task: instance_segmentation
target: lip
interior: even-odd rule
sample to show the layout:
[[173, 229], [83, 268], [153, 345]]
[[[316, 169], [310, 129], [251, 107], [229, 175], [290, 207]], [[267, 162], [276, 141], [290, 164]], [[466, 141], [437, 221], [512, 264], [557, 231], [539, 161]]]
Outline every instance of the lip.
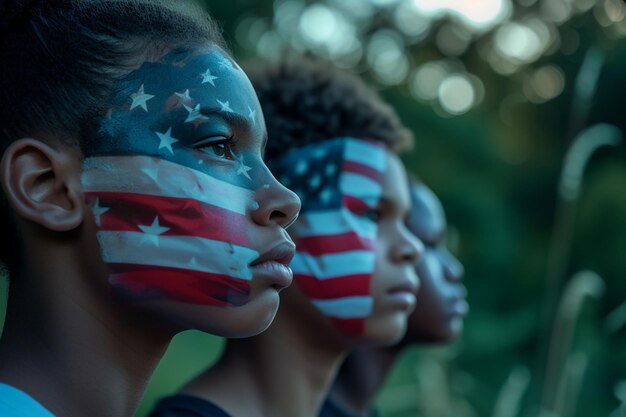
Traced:
[[386, 303], [389, 307], [410, 311], [416, 306], [416, 295], [418, 288], [418, 284], [411, 282], [391, 288], [387, 293], [385, 299], [386, 299]]
[[453, 302], [452, 306], [451, 311], [454, 316], [462, 316], [460, 317], [467, 315], [469, 311], [469, 305], [465, 298], [456, 298]]
[[283, 241], [264, 253], [258, 258], [252, 262], [249, 266], [253, 273], [255, 279], [258, 279], [270, 286], [279, 291], [290, 286], [293, 280], [293, 273], [289, 265], [295, 255], [295, 243], [288, 241]]

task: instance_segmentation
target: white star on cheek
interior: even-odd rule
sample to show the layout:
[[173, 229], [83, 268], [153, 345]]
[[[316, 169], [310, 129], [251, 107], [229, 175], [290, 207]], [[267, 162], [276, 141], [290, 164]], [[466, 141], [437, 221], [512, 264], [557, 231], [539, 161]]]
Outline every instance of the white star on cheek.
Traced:
[[183, 92], [185, 93], [179, 93], [175, 92], [175, 95], [182, 99], [183, 100], [189, 101], [193, 99], [190, 97], [190, 93], [189, 89], [188, 89]]
[[229, 101], [227, 101], [223, 102], [218, 99], [216, 99], [221, 108], [220, 110], [226, 112], [234, 112], [230, 106], [230, 105]]
[[333, 193], [331, 189], [327, 188], [325, 188], [320, 194], [320, 199], [321, 197], [322, 202], [327, 203], [331, 200]]
[[319, 148], [314, 151], [313, 156], [314, 157], [319, 159], [323, 158], [326, 154], [326, 150], [323, 148]]
[[157, 246], [159, 246], [158, 236], [170, 230], [170, 228], [160, 226], [158, 215], [153, 221], [153, 223], [149, 226], [141, 225], [137, 226], [146, 234], [145, 236], [146, 240], [150, 241]]
[[171, 132], [172, 128], [171, 127], [164, 133], [155, 132], [156, 134], [159, 138], [160, 139], [160, 143], [158, 149], [166, 148], [170, 151], [173, 156], [174, 153], [171, 145], [179, 141], [171, 136]]
[[243, 154], [242, 156], [237, 156], [233, 151], [233, 155], [238, 162], [239, 163], [237, 169], [237, 175], [244, 175], [247, 179], [251, 180], [251, 178], [249, 174], [248, 173], [252, 168], [244, 164]]
[[256, 123], [256, 110], [253, 110], [249, 105], [249, 112], [248, 116], [251, 120], [254, 126]]
[[201, 115], [200, 104], [197, 104], [195, 108], [192, 108], [188, 106], [184, 105], [184, 107], [189, 113], [187, 118], [185, 121], [185, 123], [193, 122], [197, 120], [208, 120], [208, 118], [202, 114]]
[[131, 110], [137, 107], [141, 107], [143, 110], [147, 111], [147, 101], [155, 97], [154, 95], [146, 94], [144, 90], [144, 84], [142, 84], [139, 89], [136, 93], [131, 94], [132, 103], [130, 109]]
[[309, 182], [310, 188], [313, 189], [318, 188], [321, 183], [321, 179], [319, 175], [317, 174], [311, 178]]
[[330, 164], [326, 166], [325, 171], [326, 176], [331, 177], [335, 174], [336, 170], [337, 167], [335, 165], [331, 164]]
[[208, 69], [204, 72], [206, 73], [201, 74], [203, 78], [202, 83], [202, 84], [209, 83], [213, 86], [215, 87], [215, 82], [213, 82], [217, 79], [219, 79], [219, 77], [215, 76], [212, 75], [210, 69]]
[[297, 175], [301, 175], [305, 173], [307, 171], [308, 167], [308, 165], [306, 161], [302, 160], [300, 160], [296, 166], [295, 168], [295, 172]]
[[105, 213], [109, 211], [111, 209], [108, 207], [100, 206], [100, 203], [99, 198], [96, 198], [96, 201], [92, 209], [92, 212], [94, 216], [96, 225], [101, 227], [101, 216]]

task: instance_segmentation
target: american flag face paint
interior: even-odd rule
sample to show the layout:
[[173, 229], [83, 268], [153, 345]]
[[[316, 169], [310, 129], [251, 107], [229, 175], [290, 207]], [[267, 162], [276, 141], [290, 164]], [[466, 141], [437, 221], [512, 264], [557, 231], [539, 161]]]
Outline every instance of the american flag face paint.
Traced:
[[88, 144], [82, 180], [84, 190], [91, 202], [103, 259], [110, 268], [110, 283], [124, 296], [142, 300], [164, 300], [215, 306], [235, 306], [245, 304], [249, 298], [251, 274], [248, 265], [260, 255], [251, 246], [247, 232], [250, 211], [259, 206], [253, 197], [255, 190], [267, 183], [267, 171], [261, 160], [260, 151], [265, 129], [260, 107], [253, 89], [243, 71], [223, 52], [216, 50], [202, 55], [171, 52], [158, 62], [148, 62], [119, 81], [110, 114], [103, 122], [92, 143]]
[[281, 182], [298, 194], [302, 202], [302, 208], [299, 218], [289, 231], [297, 246], [297, 252], [291, 265], [297, 285], [310, 299], [320, 312], [329, 317], [340, 331], [350, 336], [357, 336], [363, 333], [366, 319], [372, 314], [373, 298], [370, 292], [370, 285], [375, 266], [375, 249], [378, 227], [371, 215], [376, 208], [382, 195], [382, 178], [386, 169], [386, 155], [384, 148], [374, 142], [355, 138], [339, 138], [321, 143], [317, 143], [293, 150], [271, 166], [274, 173]]

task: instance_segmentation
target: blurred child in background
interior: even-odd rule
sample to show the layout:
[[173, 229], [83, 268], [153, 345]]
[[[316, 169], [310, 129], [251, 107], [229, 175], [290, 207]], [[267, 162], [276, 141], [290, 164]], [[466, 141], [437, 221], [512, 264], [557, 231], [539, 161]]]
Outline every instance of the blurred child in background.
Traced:
[[421, 344], [444, 344], [454, 342], [459, 336], [463, 327], [463, 317], [468, 311], [465, 288], [461, 283], [463, 268], [459, 261], [449, 252], [446, 242], [447, 223], [442, 206], [436, 195], [424, 183], [412, 182], [411, 187], [412, 209], [406, 226], [424, 243], [424, 251], [416, 266], [421, 285], [417, 297], [416, 308], [410, 317], [406, 334], [400, 343], [392, 347], [380, 348], [360, 348], [351, 353], [343, 364], [321, 412], [320, 417], [368, 417], [378, 415], [373, 408], [374, 399], [399, 356], [409, 347]]

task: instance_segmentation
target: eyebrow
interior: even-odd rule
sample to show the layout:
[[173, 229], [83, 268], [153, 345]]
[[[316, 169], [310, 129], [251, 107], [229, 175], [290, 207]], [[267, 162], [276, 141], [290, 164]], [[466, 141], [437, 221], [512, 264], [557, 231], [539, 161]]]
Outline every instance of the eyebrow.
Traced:
[[261, 147], [261, 152], [262, 158], [265, 162], [266, 147], [268, 142], [268, 134], [266, 130], [263, 136]]
[[238, 113], [222, 111], [220, 108], [214, 107], [200, 107], [200, 113], [204, 116], [216, 116], [220, 117], [227, 122], [237, 127], [242, 128], [250, 129], [251, 125], [249, 119], [245, 116]]
[[408, 207], [403, 207], [398, 204], [398, 201], [393, 199], [386, 196], [381, 196], [379, 200], [379, 205], [382, 209], [383, 208], [401, 211], [406, 211], [407, 217], [410, 211]]

